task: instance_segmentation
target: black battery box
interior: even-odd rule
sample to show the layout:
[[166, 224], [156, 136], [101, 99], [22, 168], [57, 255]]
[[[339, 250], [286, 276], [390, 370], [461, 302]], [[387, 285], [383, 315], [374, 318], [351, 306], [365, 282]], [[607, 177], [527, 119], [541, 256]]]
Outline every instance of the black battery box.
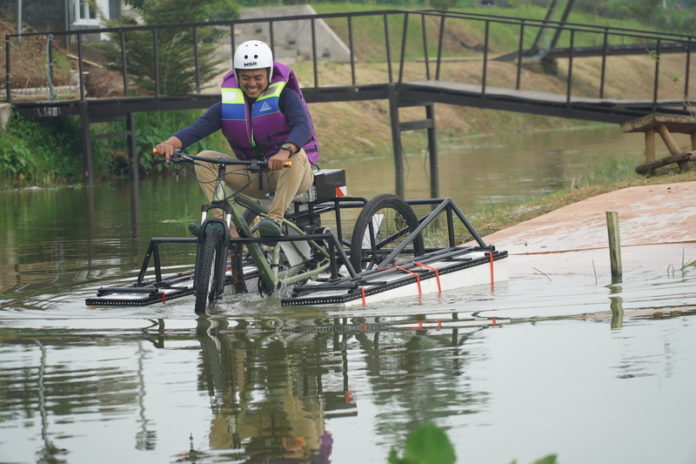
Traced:
[[346, 196], [347, 194], [345, 170], [341, 169], [321, 169], [314, 172], [314, 184], [316, 191], [318, 201], [328, 200], [338, 197]]

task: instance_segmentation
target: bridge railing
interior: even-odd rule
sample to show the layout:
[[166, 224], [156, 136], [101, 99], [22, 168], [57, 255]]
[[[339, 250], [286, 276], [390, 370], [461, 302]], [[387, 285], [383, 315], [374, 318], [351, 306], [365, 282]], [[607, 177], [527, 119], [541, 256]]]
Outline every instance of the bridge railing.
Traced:
[[[95, 43], [108, 37], [117, 57], [110, 63], [115, 76], [117, 92], [107, 98], [176, 97], [216, 92], [221, 74], [231, 65], [232, 51], [240, 41], [255, 38], [269, 42], [280, 61], [291, 59], [304, 87], [314, 89], [316, 95], [329, 88], [348, 88], [356, 91], [355, 100], [360, 98], [359, 90], [378, 84], [425, 81], [449, 81], [473, 86], [483, 99], [494, 87], [522, 91], [542, 91], [561, 95], [567, 104], [578, 98], [613, 98], [627, 82], [634, 82], [634, 99], [652, 101], [653, 106], [666, 99], [687, 103], [693, 93], [692, 85], [694, 36], [463, 12], [428, 10], [385, 10], [368, 12], [339, 13], [180, 24], [124, 27], [7, 35], [5, 39], [5, 99], [9, 102], [45, 99], [85, 99], [98, 97], [87, 90], [88, 69], [98, 67]], [[27, 82], [12, 78], [21, 65], [13, 50], [33, 43], [39, 58], [33, 68], [45, 68], [46, 97], [26, 95]], [[204, 31], [215, 31], [220, 51], [217, 81], [204, 78], [201, 49], [205, 46]], [[69, 66], [75, 75], [72, 94], [61, 96], [55, 83], [58, 70], [64, 73]], [[552, 33], [558, 46], [552, 50], [529, 50], [533, 37], [545, 31]], [[171, 85], [173, 66], [190, 70], [191, 86], [185, 91]], [[153, 61], [144, 79], [140, 68], [140, 87], [134, 87], [134, 57], [145, 55]], [[174, 33], [185, 34], [186, 44], [179, 41], [176, 62], [166, 62], [171, 59], [169, 40]], [[328, 40], [334, 40], [342, 39], [344, 53], [326, 53]], [[644, 71], [630, 74], [625, 67], [629, 53]], [[130, 49], [136, 35], [150, 37], [148, 45]], [[282, 52], [295, 47], [305, 49], [304, 56], [284, 56]], [[541, 70], [554, 78], [531, 72]]]
[[[571, 101], [574, 94], [602, 99], [606, 97], [608, 85], [615, 84], [626, 76], [621, 76], [621, 67], [626, 68], [624, 56], [631, 55], [643, 58], [643, 70], [650, 73], [650, 80], [645, 80], [643, 74], [639, 80], [653, 84], [648, 86], [649, 94], [636, 94], [635, 98], [651, 98], [655, 105], [660, 97], [688, 101], [691, 95], [692, 53], [696, 47], [696, 36], [689, 35], [603, 26], [525, 18], [507, 18], [496, 15], [473, 14], [462, 12], [448, 12], [434, 11], [442, 22], [453, 19], [481, 23], [484, 31], [484, 46], [481, 82], [483, 94], [488, 83], [487, 68], [490, 55], [489, 45], [493, 27], [505, 25], [518, 32], [516, 50], [494, 57], [493, 60], [512, 61], [516, 63], [514, 89], [522, 90], [522, 71], [536, 59], [552, 66], [552, 60], [564, 60], [562, 71], [566, 78], [565, 94], [567, 102]], [[600, 63], [592, 63], [599, 73], [595, 82], [584, 80], [579, 89], [574, 88], [574, 60], [594, 56]], [[553, 49], [531, 49], [529, 36], [538, 35], [547, 30], [554, 36], [549, 42], [562, 45]], [[615, 77], [608, 82], [607, 72], [611, 58], [616, 62]], [[661, 70], [665, 65], [669, 68], [667, 80], [672, 82], [661, 83]], [[673, 54], [676, 58], [667, 59], [666, 54]], [[439, 71], [440, 59], [438, 55], [437, 65]], [[436, 79], [440, 77], [437, 71]]]

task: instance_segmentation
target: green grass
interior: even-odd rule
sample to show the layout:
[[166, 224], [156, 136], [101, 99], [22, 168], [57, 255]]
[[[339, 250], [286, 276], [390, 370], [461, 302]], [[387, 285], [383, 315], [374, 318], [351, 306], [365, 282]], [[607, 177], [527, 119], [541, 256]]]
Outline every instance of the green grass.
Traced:
[[[515, 7], [482, 7], [478, 5], [450, 10], [480, 15], [499, 16], [499, 21], [492, 20], [489, 24], [490, 30], [489, 40], [490, 52], [495, 54], [516, 52], [519, 46], [520, 26], [504, 22], [506, 17], [517, 18], [544, 19], [547, 9], [543, 7], [525, 4]], [[442, 56], [448, 58], [456, 57], [463, 58], [479, 55], [484, 42], [486, 23], [484, 16], [449, 18], [445, 21], [445, 39], [442, 50]], [[358, 61], [382, 61], [386, 59], [384, 16], [376, 14], [352, 18], [352, 37]], [[428, 56], [434, 58], [438, 51], [437, 39], [441, 22], [439, 17], [427, 16], [424, 24], [419, 15], [410, 15], [407, 27], [405, 59], [411, 60], [424, 58], [423, 27], [428, 31]], [[642, 30], [654, 29], [634, 19], [604, 18], [573, 10], [569, 17], [568, 22]], [[318, 13], [374, 12], [391, 9], [419, 9], [414, 7], [404, 8], [390, 8], [386, 5], [343, 3], [318, 3], [313, 6]], [[389, 16], [388, 25], [392, 59], [398, 59], [401, 51], [404, 23], [402, 16]], [[574, 38], [574, 46], [601, 46], [604, 38], [602, 33], [577, 32]], [[348, 20], [328, 18], [327, 22], [345, 43], [350, 44]], [[528, 25], [524, 28], [523, 47], [529, 47], [539, 32], [539, 27]], [[639, 43], [639, 39], [617, 35], [610, 35], [609, 44]], [[570, 34], [565, 31], [558, 39], [557, 46], [569, 46]], [[547, 31], [543, 40], [549, 41], [554, 31]]]

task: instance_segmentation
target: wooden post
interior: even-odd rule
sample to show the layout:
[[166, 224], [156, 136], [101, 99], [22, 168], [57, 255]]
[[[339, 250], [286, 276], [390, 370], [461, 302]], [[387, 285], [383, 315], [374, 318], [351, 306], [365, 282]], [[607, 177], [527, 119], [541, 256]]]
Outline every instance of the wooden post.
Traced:
[[655, 160], [655, 129], [649, 129], [645, 131], [645, 161], [650, 162]]
[[611, 212], [607, 211], [606, 214], [611, 265], [612, 283], [617, 283], [622, 281], [622, 265], [620, 243], [620, 237], [618, 217], [618, 212]]
[[675, 141], [666, 125], [661, 124], [658, 126], [658, 130], [665, 144], [669, 150], [672, 155], [678, 154], [680, 151], [679, 147], [676, 141]]

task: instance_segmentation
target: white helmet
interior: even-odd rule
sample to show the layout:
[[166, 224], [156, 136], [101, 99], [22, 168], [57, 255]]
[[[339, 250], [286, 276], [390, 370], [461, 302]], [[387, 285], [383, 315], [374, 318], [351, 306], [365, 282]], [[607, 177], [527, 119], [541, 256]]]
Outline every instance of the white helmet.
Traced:
[[264, 42], [257, 40], [249, 40], [239, 45], [235, 52], [233, 62], [235, 70], [272, 68], [273, 64], [273, 54], [269, 46]]

